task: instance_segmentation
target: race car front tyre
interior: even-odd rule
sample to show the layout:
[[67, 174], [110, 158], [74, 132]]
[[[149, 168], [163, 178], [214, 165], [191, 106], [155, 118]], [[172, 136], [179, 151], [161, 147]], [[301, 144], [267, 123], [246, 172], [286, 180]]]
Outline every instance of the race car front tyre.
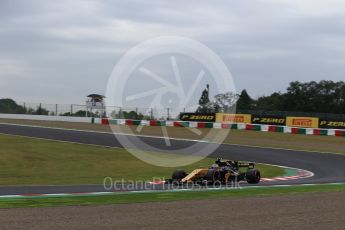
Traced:
[[258, 184], [260, 182], [261, 176], [260, 171], [256, 169], [249, 169], [246, 173], [246, 179], [249, 184]]
[[172, 175], [172, 178], [173, 182], [180, 182], [183, 178], [187, 176], [187, 173], [183, 170], [175, 170]]

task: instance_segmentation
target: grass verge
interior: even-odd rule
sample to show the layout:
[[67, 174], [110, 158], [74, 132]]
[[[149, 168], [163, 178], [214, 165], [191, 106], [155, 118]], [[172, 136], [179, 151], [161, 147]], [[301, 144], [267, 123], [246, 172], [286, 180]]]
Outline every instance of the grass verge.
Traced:
[[135, 203], [158, 202], [166, 202], [175, 201], [194, 200], [217, 199], [225, 199], [237, 197], [269, 196], [282, 195], [290, 195], [308, 193], [331, 192], [345, 192], [345, 184], [330, 184], [326, 185], [293, 186], [287, 187], [274, 187], [252, 188], [238, 189], [232, 190], [228, 189], [224, 190], [205, 190], [170, 192], [166, 191], [164, 192], [142, 193], [120, 194], [111, 195], [91, 196], [59, 197], [61, 198], [54, 197], [48, 198], [28, 198], [6, 199], [0, 200], [0, 208], [38, 207], [62, 206], [83, 205], [126, 204]]
[[[109, 148], [62, 142], [35, 139], [26, 137], [0, 135], [0, 185], [57, 185], [80, 184], [102, 184], [105, 177], [110, 177], [115, 180], [131, 180], [140, 181], [151, 180], [158, 177], [163, 178], [170, 178], [172, 172], [174, 168], [159, 167], [148, 164], [134, 157], [124, 149], [120, 148]], [[263, 176], [267, 178], [285, 175], [285, 169], [273, 166], [258, 164], [257, 167], [261, 172]], [[211, 158], [206, 158], [196, 163], [184, 168], [189, 172], [196, 168], [209, 167], [215, 160]]]

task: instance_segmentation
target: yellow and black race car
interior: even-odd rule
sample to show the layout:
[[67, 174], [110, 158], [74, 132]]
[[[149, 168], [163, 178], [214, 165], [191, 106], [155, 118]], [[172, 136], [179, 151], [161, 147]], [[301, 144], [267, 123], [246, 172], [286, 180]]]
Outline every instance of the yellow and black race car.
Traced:
[[[175, 170], [172, 175], [172, 179], [166, 181], [167, 183], [182, 184], [188, 183], [207, 184], [227, 184], [242, 181], [246, 181], [251, 184], [256, 184], [260, 182], [261, 176], [260, 171], [256, 169], [254, 163], [248, 162], [233, 161], [229, 160], [225, 160], [218, 158], [215, 162], [210, 168], [196, 169], [189, 174], [182, 170]], [[244, 172], [240, 168], [247, 168]]]

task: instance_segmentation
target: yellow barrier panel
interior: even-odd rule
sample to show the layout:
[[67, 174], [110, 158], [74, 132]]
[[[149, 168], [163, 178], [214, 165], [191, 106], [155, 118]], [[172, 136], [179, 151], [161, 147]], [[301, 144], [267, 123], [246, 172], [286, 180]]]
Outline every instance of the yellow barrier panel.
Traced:
[[311, 117], [287, 117], [286, 121], [286, 125], [292, 127], [296, 127], [313, 128], [318, 128], [319, 126], [319, 118]]
[[246, 114], [231, 114], [221, 113], [217, 113], [216, 116], [216, 122], [220, 122], [239, 123], [244, 123], [249, 124], [251, 123], [251, 119], [252, 115]]

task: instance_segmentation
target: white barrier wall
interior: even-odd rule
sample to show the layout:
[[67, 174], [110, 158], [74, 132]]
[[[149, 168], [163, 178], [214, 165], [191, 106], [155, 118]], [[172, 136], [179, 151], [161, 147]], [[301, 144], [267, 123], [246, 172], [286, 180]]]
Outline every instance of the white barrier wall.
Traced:
[[87, 117], [75, 117], [59, 116], [55, 116], [37, 115], [17, 114], [6, 114], [0, 113], [0, 118], [7, 119], [13, 119], [32, 120], [51, 121], [57, 121], [74, 122], [91, 123], [91, 118]]

